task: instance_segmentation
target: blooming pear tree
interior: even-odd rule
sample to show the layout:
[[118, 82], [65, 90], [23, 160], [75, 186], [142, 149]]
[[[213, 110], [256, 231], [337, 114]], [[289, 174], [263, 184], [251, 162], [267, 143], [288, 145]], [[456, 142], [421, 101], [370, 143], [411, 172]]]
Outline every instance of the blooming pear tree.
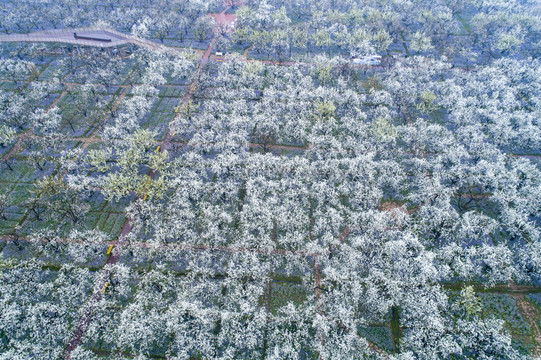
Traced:
[[[349, 0], [256, 0], [248, 2], [186, 0], [162, 1], [91, 0], [79, 2], [5, 1], [0, 10], [0, 28], [5, 34], [93, 26], [130, 33], [130, 43], [108, 48], [60, 44], [0, 46], [0, 357], [49, 359], [148, 358], [211, 359], [525, 359], [539, 356], [538, 331], [539, 313], [535, 301], [541, 279], [540, 235], [541, 193], [539, 113], [540, 85], [538, 4], [512, 1], [353, 2]], [[207, 56], [221, 50], [229, 54]]]

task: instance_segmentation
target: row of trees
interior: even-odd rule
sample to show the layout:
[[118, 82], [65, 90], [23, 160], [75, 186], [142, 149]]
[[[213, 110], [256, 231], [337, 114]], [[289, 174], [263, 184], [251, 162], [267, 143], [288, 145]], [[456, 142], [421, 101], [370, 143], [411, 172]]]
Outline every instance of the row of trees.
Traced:
[[[317, 49], [330, 52], [334, 48], [339, 52], [354, 55], [368, 55], [376, 52], [385, 53], [393, 43], [393, 50], [405, 43], [409, 54], [428, 53], [453, 59], [458, 56], [473, 60], [480, 56], [479, 61], [485, 61], [487, 55], [491, 57], [521, 52], [536, 56], [539, 52], [538, 35], [541, 28], [538, 17], [531, 16], [529, 6], [515, 1], [512, 5], [486, 1], [474, 8], [463, 1], [438, 1], [427, 3], [396, 2], [383, 6], [377, 1], [360, 4], [344, 1], [326, 1], [306, 3], [302, 1], [271, 1], [263, 0], [244, 5], [237, 10], [238, 19], [232, 38], [234, 42], [251, 44], [254, 51], [266, 53], [279, 59], [290, 56], [293, 49], [304, 52]], [[520, 46], [525, 43], [531, 44], [527, 49]]]
[[[96, 352], [120, 359], [136, 356], [144, 358], [154, 356], [226, 358], [241, 357], [249, 359], [318, 356], [324, 358], [427, 359], [483, 357], [490, 356], [512, 359], [525, 358], [511, 347], [511, 339], [505, 332], [502, 321], [489, 316], [472, 287], [465, 287], [458, 296], [442, 291], [435, 278], [439, 272], [432, 260], [433, 254], [423, 250], [423, 246], [412, 237], [396, 238], [397, 233], [386, 232], [384, 242], [373, 240], [375, 233], [352, 233], [356, 245], [338, 250], [332, 259], [319, 258], [326, 274], [319, 285], [312, 272], [313, 258], [295, 254], [270, 256], [252, 251], [221, 252], [200, 250], [124, 248], [123, 252], [131, 255], [112, 267], [105, 289], [92, 289], [102, 276], [88, 270], [85, 264], [100, 252], [100, 233], [73, 233], [66, 243], [48, 234], [37, 235], [27, 247], [27, 258], [36, 254], [39, 260], [2, 262], [1, 357], [7, 359], [15, 356], [60, 357], [81, 314], [83, 301], [93, 291], [103, 291], [81, 345], [70, 356], [75, 359], [98, 359]], [[400, 314], [403, 336], [395, 338], [395, 348], [400, 354], [386, 355], [356, 333], [357, 327], [386, 322], [391, 308]], [[295, 291], [295, 297], [283, 299], [280, 290], [284, 283], [273, 280], [277, 273], [295, 275], [295, 282], [289, 283]], [[46, 269], [57, 253], [56, 262], [67, 256], [73, 263], [54, 270]], [[142, 260], [142, 267], [153, 261], [153, 269], [140, 272], [134, 265]], [[14, 247], [11, 242], [3, 247]]]

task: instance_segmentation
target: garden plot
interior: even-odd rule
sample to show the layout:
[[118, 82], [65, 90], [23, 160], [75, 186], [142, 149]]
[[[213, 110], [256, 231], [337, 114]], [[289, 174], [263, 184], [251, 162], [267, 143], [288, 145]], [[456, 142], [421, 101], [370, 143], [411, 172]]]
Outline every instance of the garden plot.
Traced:
[[366, 327], [359, 327], [357, 331], [359, 335], [386, 352], [391, 353], [395, 350], [394, 348], [391, 331], [389, 327], [383, 326], [368, 326]]
[[30, 260], [35, 264], [43, 269], [59, 269], [68, 264], [83, 268], [94, 270], [100, 269], [105, 263], [107, 259], [106, 251], [108, 247], [108, 243], [83, 243], [81, 239], [75, 238], [58, 239], [36, 237], [30, 241], [22, 240], [11, 240], [2, 242], [2, 248], [1, 253], [4, 261], [16, 260], [16, 263], [25, 263]]
[[[29, 62], [26, 64], [24, 64], [26, 71], [11, 71], [3, 70], [3, 68], [0, 68], [0, 79], [4, 81], [8, 81], [12, 83], [14, 88], [21, 87], [36, 79], [40, 72], [42, 68], [40, 66], [36, 66]], [[3, 86], [8, 86], [7, 84]]]
[[[527, 354], [534, 348], [533, 332], [527, 321], [523, 317], [520, 312], [517, 304], [517, 300], [511, 295], [498, 293], [481, 292], [476, 295], [478, 297], [481, 310], [479, 316], [484, 319], [494, 318], [503, 320], [505, 329], [511, 336], [515, 348], [519, 349], [522, 353]], [[450, 302], [454, 303], [458, 301], [459, 295], [458, 291], [453, 291], [447, 290]]]
[[28, 162], [21, 160], [14, 160], [9, 162], [11, 169], [4, 164], [3, 168], [0, 172], [0, 188], [6, 196], [5, 210], [6, 220], [0, 222], [0, 232], [3, 234], [12, 234], [15, 229], [25, 217], [25, 215], [28, 211], [25, 204], [31, 199], [34, 186], [32, 183], [43, 174], [49, 174], [54, 171], [55, 167], [52, 163], [46, 163], [43, 171], [34, 168]]
[[541, 293], [532, 293], [527, 295], [527, 298], [539, 308], [541, 309]]
[[106, 110], [106, 104], [114, 100], [114, 97], [110, 95], [101, 95], [93, 101], [87, 102], [88, 98], [72, 94], [63, 97], [57, 105], [61, 109], [62, 119], [63, 119], [60, 132], [66, 135], [76, 137], [83, 137], [88, 136], [93, 132], [103, 116]]
[[31, 183], [40, 178], [52, 174], [56, 167], [56, 164], [41, 158], [40, 164], [41, 168], [37, 167], [32, 162], [20, 157], [7, 162], [9, 166], [5, 163], [3, 164], [2, 171], [0, 175], [0, 182], [23, 183]]
[[[6, 192], [6, 222], [2, 222], [1, 230], [3, 234], [12, 234], [16, 226], [20, 225], [24, 235], [28, 235], [37, 230], [55, 229], [67, 235], [71, 228], [70, 221], [56, 216], [45, 216], [45, 203], [40, 203], [40, 196], [34, 199], [33, 194], [35, 190], [35, 181], [54, 174], [56, 170], [56, 164], [42, 159], [34, 159], [42, 169], [38, 168], [32, 161], [16, 159], [9, 163], [13, 170], [6, 169], [0, 176], [0, 185]], [[84, 204], [88, 206], [88, 213], [82, 216], [82, 223], [78, 224], [81, 229], [96, 229], [105, 232], [112, 239], [117, 237], [125, 221], [124, 207], [128, 204], [129, 199], [124, 199], [119, 202], [107, 202], [100, 193], [92, 192], [82, 198]]]
[[65, 66], [64, 62], [65, 60], [65, 56], [55, 56], [51, 60], [40, 74], [37, 80], [42, 81], [49, 81], [53, 79], [58, 79], [56, 78], [64, 79], [68, 75], [69, 71]]
[[159, 92], [158, 96], [161, 97], [177, 98], [179, 101], [179, 105], [181, 100], [187, 92], [188, 88], [187, 86], [177, 85], [165, 85], [163, 86], [158, 86]]
[[169, 127], [169, 123], [175, 118], [175, 109], [181, 102], [181, 98], [171, 97], [160, 97], [154, 104], [153, 108], [143, 119], [141, 123], [141, 128], [154, 131], [158, 134], [156, 139], [163, 139], [167, 133]]
[[482, 293], [478, 295], [480, 297], [485, 316], [494, 316], [505, 321], [506, 327], [517, 340], [524, 343], [529, 343], [531, 335], [532, 335], [530, 327], [519, 312], [517, 306], [516, 300], [508, 294], [488, 294]]
[[85, 220], [85, 228], [98, 230], [107, 234], [111, 240], [116, 239], [126, 219], [124, 209], [127, 205], [126, 201], [115, 202], [106, 200], [100, 192], [93, 192], [86, 201], [86, 202], [90, 207]]
[[139, 246], [130, 246], [123, 250], [119, 257], [118, 262], [119, 265], [125, 266], [140, 272], [145, 272], [149, 270], [153, 261], [156, 256], [156, 252], [149, 249], [145, 247]]
[[69, 139], [69, 137], [57, 136], [50, 137], [46, 136], [36, 135], [23, 141], [23, 150], [17, 154], [16, 158], [24, 159], [28, 165], [40, 171], [36, 173], [29, 173], [28, 175], [34, 180], [41, 177], [46, 176], [51, 174], [51, 164], [57, 165], [60, 160], [61, 156], [81, 146], [82, 142], [78, 140]]
[[292, 304], [295, 306], [302, 306], [307, 301], [313, 301], [311, 294], [313, 293], [313, 289], [307, 288], [304, 284], [300, 283], [281, 281], [275, 281], [272, 282], [270, 296], [270, 310], [272, 314], [277, 314], [282, 307]]
[[12, 91], [21, 90], [25, 87], [26, 87], [28, 83], [26, 82], [21, 82], [15, 83], [14, 81], [8, 80], [2, 80], [4, 81], [0, 81], [0, 89], [7, 91]]
[[34, 260], [39, 256], [39, 249], [35, 245], [28, 241], [20, 240], [13, 241], [3, 241], [2, 253], [1, 251], [3, 261], [10, 261], [16, 263], [23, 263], [27, 261]]
[[[27, 211], [24, 205], [26, 201], [28, 201], [31, 196], [31, 192], [33, 189], [33, 185], [21, 183], [14, 186], [9, 190], [5, 192], [7, 202], [5, 212], [6, 219], [0, 222], [0, 232], [2, 235], [11, 234], [23, 219]], [[0, 184], [0, 188], [5, 189], [4, 184]]]
[[83, 268], [87, 268], [93, 271], [97, 271], [105, 265], [108, 258], [107, 251], [110, 244], [97, 242], [95, 243], [83, 243], [80, 239], [74, 238], [63, 240], [66, 242], [57, 243], [53, 242], [49, 243], [40, 243], [33, 245], [39, 247], [41, 251], [37, 262], [43, 267], [60, 267], [66, 264], [72, 264]]
[[[192, 82], [193, 81], [192, 77], [193, 73], [190, 73], [185, 76], [175, 77], [172, 76], [172, 74], [168, 74], [165, 76], [166, 82], [163, 86], [165, 87], [170, 86], [189, 86]], [[157, 87], [160, 88], [160, 86]]]
[[286, 251], [285, 254], [277, 253], [279, 254], [273, 254], [268, 261], [271, 261], [272, 265], [272, 275], [274, 280], [292, 283], [300, 283], [303, 278], [309, 278], [313, 275], [314, 267], [314, 256], [310, 255], [300, 254], [291, 253]]
[[104, 212], [100, 213], [98, 212], [94, 213], [90, 212], [87, 216], [88, 220], [88, 228], [92, 229], [96, 229], [108, 234], [111, 239], [116, 239], [120, 233], [121, 230], [126, 220], [125, 214], [123, 213]]
[[[66, 82], [81, 84], [86, 84], [90, 81], [94, 82], [109, 88], [115, 86], [120, 86], [126, 82], [133, 67], [133, 61], [121, 59], [118, 57], [109, 57], [102, 54], [94, 54], [90, 53], [88, 56], [76, 57], [65, 62], [64, 66], [68, 69], [68, 73], [64, 80]], [[101, 72], [96, 73], [100, 68]], [[99, 63], [93, 63], [94, 60]]]

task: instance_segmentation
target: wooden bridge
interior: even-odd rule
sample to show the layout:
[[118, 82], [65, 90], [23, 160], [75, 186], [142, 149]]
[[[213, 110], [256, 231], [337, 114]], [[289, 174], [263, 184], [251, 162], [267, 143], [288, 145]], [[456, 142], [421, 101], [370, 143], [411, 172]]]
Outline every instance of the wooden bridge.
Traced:
[[154, 50], [167, 52], [176, 51], [175, 49], [146, 40], [129, 34], [125, 34], [111, 29], [95, 28], [79, 28], [75, 29], [60, 29], [40, 31], [27, 34], [13, 34], [0, 36], [0, 42], [52, 42], [72, 44], [95, 47], [105, 48], [114, 47], [129, 43]]

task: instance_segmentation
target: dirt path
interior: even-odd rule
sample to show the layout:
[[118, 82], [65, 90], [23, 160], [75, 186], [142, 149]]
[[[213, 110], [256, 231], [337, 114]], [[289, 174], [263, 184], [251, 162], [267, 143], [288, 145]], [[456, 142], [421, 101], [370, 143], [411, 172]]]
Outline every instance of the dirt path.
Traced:
[[223, 24], [229, 26], [230, 26], [234, 23], [236, 19], [236, 15], [234, 14], [226, 14], [226, 11], [231, 7], [227, 7], [227, 8], [218, 14], [211, 14], [215, 19], [217, 24]]
[[476, 284], [454, 283], [449, 283], [443, 284], [443, 288], [455, 290], [460, 290], [466, 285], [472, 285], [476, 292], [483, 293], [507, 293], [511, 295], [516, 294], [538, 293], [541, 292], [541, 287], [537, 286], [524, 285], [498, 284], [491, 287], [486, 287], [486, 285], [477, 283]]
[[540, 311], [526, 299], [524, 294], [510, 294], [516, 301], [519, 312], [527, 322], [532, 330], [533, 334], [534, 347], [533, 354], [536, 358], [537, 357], [541, 356], [541, 331], [539, 323], [540, 319], [541, 321]]
[[112, 272], [111, 267], [106, 265], [112, 265], [116, 264], [120, 255], [120, 248], [125, 243], [127, 235], [131, 232], [132, 228], [130, 223], [130, 219], [126, 219], [119, 238], [115, 243], [117, 248], [113, 251], [107, 261], [105, 268], [102, 273], [101, 276], [93, 293], [86, 305], [82, 315], [64, 352], [63, 359], [70, 359], [72, 351], [80, 345], [83, 337], [87, 330], [92, 320], [97, 303], [102, 299], [102, 292]]
[[243, 52], [243, 58], [246, 62], [248, 59], [248, 55], [250, 50], [252, 46], [248, 46]]

